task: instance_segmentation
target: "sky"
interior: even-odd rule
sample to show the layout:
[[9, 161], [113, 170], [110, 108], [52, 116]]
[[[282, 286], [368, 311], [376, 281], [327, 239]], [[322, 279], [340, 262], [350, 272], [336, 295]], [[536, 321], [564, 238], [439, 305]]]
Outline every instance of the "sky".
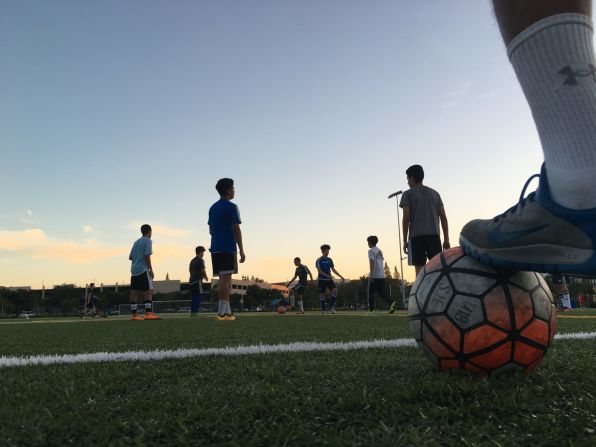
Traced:
[[[0, 0], [0, 286], [50, 286], [65, 283], [129, 283], [130, 273], [129, 251], [143, 223], [152, 224], [155, 278], [188, 280], [188, 264], [197, 245], [209, 246], [208, 209], [218, 198], [214, 186], [220, 177], [234, 178], [247, 258], [238, 275], [257, 276], [271, 282], [288, 280], [294, 275], [293, 258], [298, 255], [312, 270], [321, 244], [329, 243], [336, 268], [346, 278], [357, 278], [368, 272], [366, 236], [377, 235], [389, 267], [400, 266], [396, 201], [386, 199], [394, 191], [407, 189], [405, 170], [412, 164], [422, 164], [426, 174], [424, 183], [440, 193], [448, 216], [451, 243], [456, 246], [461, 228], [469, 219], [494, 217], [515, 203], [525, 180], [540, 169], [542, 153], [531, 114], [506, 55], [490, 2], [465, 0], [412, 2], [403, 0], [242, 1], [238, 0], [109, 0], [90, 2], [55, 0]], [[404, 278], [414, 281], [414, 270], [404, 262]]]

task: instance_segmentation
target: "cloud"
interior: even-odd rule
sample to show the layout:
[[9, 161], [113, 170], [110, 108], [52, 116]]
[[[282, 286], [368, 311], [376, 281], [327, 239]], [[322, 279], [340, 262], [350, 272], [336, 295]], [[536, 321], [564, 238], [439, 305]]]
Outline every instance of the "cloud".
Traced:
[[83, 225], [82, 230], [83, 232], [87, 234], [91, 234], [95, 232], [95, 230], [93, 226], [89, 225]]
[[446, 98], [441, 106], [444, 109], [449, 109], [457, 107], [468, 94], [470, 91], [473, 84], [471, 80], [466, 80], [457, 85], [450, 91], [445, 94]]
[[0, 230], [0, 249], [17, 253], [32, 259], [36, 259], [62, 262], [72, 264], [97, 261], [119, 256], [125, 257], [128, 253], [128, 248], [122, 247], [107, 247], [92, 239], [88, 239], [83, 242], [75, 242], [49, 238], [41, 229], [26, 229], [28, 230], [16, 231]]
[[25, 216], [20, 218], [20, 222], [27, 225], [32, 225], [39, 224], [39, 219], [35, 217], [34, 218], [34, 214], [32, 210], [26, 210], [26, 214]]

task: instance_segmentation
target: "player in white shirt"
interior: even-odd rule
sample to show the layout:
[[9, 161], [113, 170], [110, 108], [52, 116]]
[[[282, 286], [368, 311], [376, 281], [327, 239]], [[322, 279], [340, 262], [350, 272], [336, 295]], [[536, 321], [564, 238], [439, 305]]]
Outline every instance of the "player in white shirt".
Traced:
[[[374, 312], [374, 293], [377, 292], [384, 301], [389, 301], [385, 292], [385, 262], [382, 250], [376, 246], [378, 242], [378, 236], [369, 236], [367, 240], [369, 248], [368, 254], [369, 264], [369, 280], [367, 292], [368, 298], [368, 315], [372, 315]], [[389, 313], [393, 313], [392, 309]]]

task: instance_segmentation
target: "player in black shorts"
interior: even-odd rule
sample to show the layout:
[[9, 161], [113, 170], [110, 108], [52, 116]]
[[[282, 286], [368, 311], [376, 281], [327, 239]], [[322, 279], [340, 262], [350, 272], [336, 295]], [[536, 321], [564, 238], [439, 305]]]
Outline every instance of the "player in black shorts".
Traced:
[[[447, 218], [442, 200], [438, 192], [428, 187], [423, 185], [424, 171], [421, 165], [413, 165], [406, 170], [407, 181], [410, 189], [404, 192], [399, 206], [403, 209], [403, 217], [404, 251], [408, 256], [409, 265], [415, 265], [416, 276], [428, 261], [444, 249], [450, 248]], [[441, 245], [439, 232], [439, 224], [443, 231], [444, 241]]]
[[337, 289], [331, 273], [332, 272], [339, 276], [344, 281], [345, 281], [344, 277], [335, 269], [333, 261], [328, 255], [331, 247], [327, 244], [325, 244], [320, 247], [322, 254], [322, 256], [316, 260], [316, 265], [318, 273], [318, 285], [320, 292], [320, 300], [322, 313], [326, 314], [327, 292], [330, 292], [331, 296], [331, 305], [330, 307], [331, 313], [336, 313]]
[[308, 276], [310, 275], [311, 282], [313, 281], [313, 277], [309, 269], [305, 265], [301, 264], [301, 259], [297, 256], [294, 261], [296, 268], [294, 277], [287, 283], [287, 287], [298, 277], [298, 282], [292, 289], [293, 292], [298, 299], [298, 314], [304, 314], [303, 298], [305, 289], [306, 289]]

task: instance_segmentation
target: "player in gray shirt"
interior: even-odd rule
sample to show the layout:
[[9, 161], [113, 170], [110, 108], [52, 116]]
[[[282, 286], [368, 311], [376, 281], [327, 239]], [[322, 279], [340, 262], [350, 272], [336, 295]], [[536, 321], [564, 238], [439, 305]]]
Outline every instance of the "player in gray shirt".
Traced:
[[[416, 276], [428, 261], [444, 249], [450, 248], [447, 218], [442, 200], [438, 192], [428, 187], [423, 185], [424, 171], [421, 165], [413, 165], [406, 170], [407, 179], [410, 189], [404, 192], [399, 205], [403, 210], [404, 251], [408, 256], [409, 265], [415, 265]], [[439, 223], [443, 231], [444, 241], [441, 245]]]

